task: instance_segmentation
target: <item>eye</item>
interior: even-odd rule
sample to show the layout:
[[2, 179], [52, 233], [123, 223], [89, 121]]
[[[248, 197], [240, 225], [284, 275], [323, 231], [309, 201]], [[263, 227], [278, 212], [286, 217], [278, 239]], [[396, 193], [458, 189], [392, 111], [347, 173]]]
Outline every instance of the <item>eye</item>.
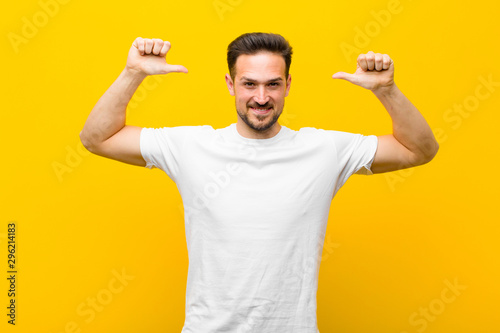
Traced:
[[273, 82], [269, 84], [272, 86], [279, 86], [279, 83], [277, 82]]
[[251, 82], [245, 82], [244, 85], [247, 86], [251, 86], [254, 84]]

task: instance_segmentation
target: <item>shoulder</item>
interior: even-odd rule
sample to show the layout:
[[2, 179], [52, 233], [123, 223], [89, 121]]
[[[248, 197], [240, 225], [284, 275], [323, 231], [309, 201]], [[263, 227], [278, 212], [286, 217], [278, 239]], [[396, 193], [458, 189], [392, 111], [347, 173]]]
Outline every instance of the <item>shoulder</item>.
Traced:
[[324, 129], [311, 127], [301, 127], [296, 133], [298, 136], [310, 139], [313, 138], [317, 138], [318, 140], [337, 141], [350, 140], [361, 134], [356, 134], [348, 132], [333, 130]]
[[324, 137], [325, 135], [325, 130], [312, 127], [303, 127], [298, 130], [299, 131], [293, 131], [297, 133], [295, 134], [301, 137]]
[[356, 133], [336, 130], [325, 129], [321, 129], [310, 127], [305, 127], [297, 131], [297, 135], [304, 140], [321, 142], [329, 146], [333, 146], [338, 151], [342, 151], [352, 149], [357, 149], [362, 146], [372, 147], [373, 145], [377, 146], [377, 137], [374, 135], [364, 135], [360, 133]]
[[144, 127], [142, 130], [144, 134], [148, 134], [162, 136], [177, 137], [194, 136], [206, 134], [214, 133], [215, 131], [212, 126], [208, 125], [200, 125], [198, 126], [184, 126], [162, 127], [157, 128], [151, 127]]

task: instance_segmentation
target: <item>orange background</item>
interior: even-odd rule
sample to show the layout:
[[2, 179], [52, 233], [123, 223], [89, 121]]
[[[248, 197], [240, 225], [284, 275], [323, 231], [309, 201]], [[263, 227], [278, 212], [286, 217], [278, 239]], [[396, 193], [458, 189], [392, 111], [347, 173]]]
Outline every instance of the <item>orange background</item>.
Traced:
[[[249, 0], [122, 2], [30, 0], [5, 4], [1, 14], [2, 102], [0, 139], [2, 151], [0, 230], [2, 276], [7, 276], [7, 223], [17, 222], [17, 325], [7, 325], [7, 279], [0, 283], [2, 316], [1, 331], [50, 333], [73, 332], [180, 332], [184, 321], [184, 303], [188, 261], [184, 230], [181, 198], [174, 183], [163, 172], [127, 165], [90, 154], [82, 148], [78, 135], [95, 103], [122, 71], [131, 42], [138, 36], [172, 41], [168, 62], [187, 66], [189, 73], [147, 78], [128, 106], [128, 124], [151, 127], [210, 124], [216, 129], [237, 121], [233, 98], [228, 93], [225, 83], [227, 45], [241, 33], [257, 31], [281, 33], [295, 48], [291, 69], [292, 85], [280, 123], [295, 130], [306, 126], [375, 135], [391, 134], [391, 119], [372, 93], [347, 82], [330, 78], [337, 71], [354, 72], [356, 55], [370, 50], [389, 54], [395, 61], [395, 82], [426, 118], [440, 142], [440, 150], [433, 162], [417, 168], [370, 176], [353, 176], [333, 199], [321, 265], [318, 295], [318, 322], [321, 333], [335, 332], [434, 333], [500, 333], [497, 319], [500, 296], [498, 197], [499, 180], [495, 173], [499, 160], [497, 142], [499, 116], [500, 84], [498, 3], [481, 1], [465, 5], [461, 2], [402, 1], [304, 2]], [[128, 279], [116, 279], [124, 272]], [[462, 289], [451, 288], [456, 282]]]

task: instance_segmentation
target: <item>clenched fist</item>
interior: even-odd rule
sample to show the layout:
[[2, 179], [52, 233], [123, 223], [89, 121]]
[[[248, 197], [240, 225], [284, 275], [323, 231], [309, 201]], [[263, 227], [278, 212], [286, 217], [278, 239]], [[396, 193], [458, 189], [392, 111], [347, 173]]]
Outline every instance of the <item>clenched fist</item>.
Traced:
[[375, 53], [372, 51], [367, 52], [369, 53], [359, 55], [357, 59], [357, 68], [355, 73], [351, 74], [344, 72], [338, 72], [333, 75], [333, 79], [343, 79], [364, 88], [374, 91], [378, 89], [390, 88], [394, 83], [394, 65], [392, 59], [387, 54]]
[[150, 75], [165, 74], [173, 72], [180, 72], [187, 73], [188, 71], [184, 66], [178, 65], [171, 65], [166, 62], [166, 55], [171, 47], [170, 42], [159, 39], [150, 39], [138, 37], [134, 41], [129, 51], [126, 67], [129, 70], [145, 75]]

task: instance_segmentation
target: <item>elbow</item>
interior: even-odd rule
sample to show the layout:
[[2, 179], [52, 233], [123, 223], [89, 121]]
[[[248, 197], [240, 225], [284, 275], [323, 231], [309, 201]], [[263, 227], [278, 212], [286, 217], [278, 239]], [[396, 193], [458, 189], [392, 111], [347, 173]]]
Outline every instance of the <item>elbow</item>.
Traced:
[[86, 136], [85, 135], [83, 130], [82, 130], [79, 135], [81, 143], [89, 152], [94, 153], [95, 153], [95, 146], [91, 140]]
[[430, 149], [430, 151], [426, 156], [426, 163], [430, 162], [436, 156], [439, 149], [439, 144], [435, 139], [432, 144], [432, 149]]
[[432, 158], [434, 158], [436, 156], [439, 149], [439, 144], [436, 140], [435, 147], [435, 148]]
[[433, 160], [435, 156], [436, 156], [439, 149], [439, 145], [437, 141], [435, 140], [426, 145], [426, 149], [422, 151], [417, 159], [417, 165], [421, 165], [426, 164]]

